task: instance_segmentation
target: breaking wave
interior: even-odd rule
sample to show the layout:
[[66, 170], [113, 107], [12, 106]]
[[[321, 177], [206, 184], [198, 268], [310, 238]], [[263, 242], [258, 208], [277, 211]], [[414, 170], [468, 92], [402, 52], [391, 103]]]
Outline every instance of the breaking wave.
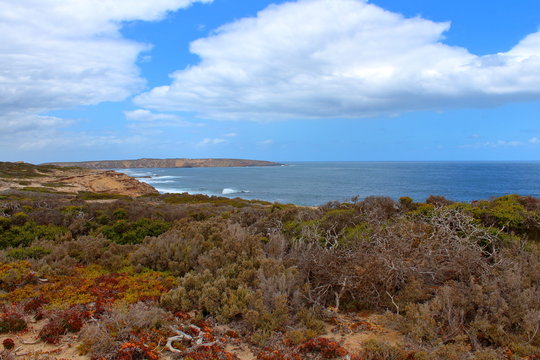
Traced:
[[248, 193], [251, 191], [245, 190], [239, 190], [232, 188], [224, 188], [222, 191], [222, 195], [239, 194]]

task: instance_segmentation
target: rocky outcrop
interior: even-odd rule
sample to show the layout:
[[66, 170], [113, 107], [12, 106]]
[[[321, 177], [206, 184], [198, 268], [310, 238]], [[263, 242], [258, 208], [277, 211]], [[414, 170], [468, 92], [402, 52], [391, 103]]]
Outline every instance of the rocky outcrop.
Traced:
[[80, 187], [81, 191], [85, 191], [97, 193], [103, 193], [124, 195], [133, 196], [133, 197], [154, 194], [158, 194], [158, 191], [148, 184], [139, 181], [125, 174], [112, 171], [91, 171], [91, 173], [84, 173], [72, 176], [64, 177], [54, 180], [58, 183], [63, 183], [67, 185], [71, 188], [76, 187]]
[[70, 167], [74, 166], [93, 169], [115, 169], [138, 168], [180, 168], [203, 167], [240, 167], [263, 166], [279, 166], [282, 164], [268, 161], [240, 159], [187, 159], [183, 158], [169, 159], [147, 159], [127, 160], [108, 160], [100, 161], [78, 162], [62, 162], [48, 163], [43, 165], [53, 165], [65, 167]]
[[0, 162], [0, 191], [12, 189], [53, 193], [75, 193], [84, 192], [103, 193], [129, 196], [134, 197], [153, 194], [158, 194], [158, 191], [148, 184], [139, 181], [125, 174], [113, 171], [95, 170], [90, 169], [57, 167], [52, 165], [39, 166], [25, 163], [4, 163]]

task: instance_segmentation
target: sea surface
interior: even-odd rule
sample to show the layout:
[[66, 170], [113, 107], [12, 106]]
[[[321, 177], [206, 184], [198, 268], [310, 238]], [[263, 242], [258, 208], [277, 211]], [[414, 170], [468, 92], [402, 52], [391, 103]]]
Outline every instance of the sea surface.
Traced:
[[417, 201], [423, 201], [430, 195], [442, 195], [451, 200], [458, 201], [467, 201], [487, 199], [513, 193], [540, 197], [540, 162], [289, 162], [283, 166], [271, 167], [201, 168], [121, 169], [116, 170], [138, 178], [153, 186], [162, 193], [180, 193], [201, 194], [264, 200], [274, 202], [313, 206], [321, 205], [330, 201], [346, 201], [355, 196], [362, 198], [373, 195], [390, 197], [396, 200], [403, 196], [408, 196]]

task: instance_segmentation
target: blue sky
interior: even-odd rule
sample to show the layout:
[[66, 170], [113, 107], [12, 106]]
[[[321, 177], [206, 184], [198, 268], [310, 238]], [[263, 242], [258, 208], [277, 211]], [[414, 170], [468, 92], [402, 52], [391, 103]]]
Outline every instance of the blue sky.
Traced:
[[302, 0], [296, 1], [182, 0], [68, 1], [0, 0], [0, 23], [4, 39], [0, 46], [0, 160], [34, 162], [112, 159], [189, 157], [194, 158], [219, 157], [249, 158], [281, 161], [326, 160], [354, 161], [359, 160], [540, 160], [540, 3], [536, 0], [507, 1], [417, 0]]

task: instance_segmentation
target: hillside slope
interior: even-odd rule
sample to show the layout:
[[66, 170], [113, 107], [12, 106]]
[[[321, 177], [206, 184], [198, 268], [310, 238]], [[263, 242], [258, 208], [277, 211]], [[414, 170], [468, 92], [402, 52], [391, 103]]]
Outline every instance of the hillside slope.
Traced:
[[139, 196], [159, 193], [153, 187], [145, 183], [139, 181], [124, 174], [113, 171], [94, 170], [70, 167], [59, 167], [51, 165], [43, 165], [39, 166], [25, 163], [18, 163], [0, 162], [0, 192], [11, 189], [42, 192], [47, 193], [75, 193], [84, 192], [103, 193], [132, 196]]

